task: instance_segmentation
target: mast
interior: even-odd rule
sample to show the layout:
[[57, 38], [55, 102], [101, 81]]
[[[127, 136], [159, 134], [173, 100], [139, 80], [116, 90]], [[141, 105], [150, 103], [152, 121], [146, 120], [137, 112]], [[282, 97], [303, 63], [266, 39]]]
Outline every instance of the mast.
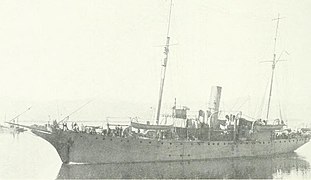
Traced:
[[160, 85], [159, 98], [157, 112], [156, 120], [156, 124], [159, 124], [160, 115], [162, 99], [163, 89], [165, 80], [166, 68], [168, 59], [169, 51], [169, 45], [170, 39], [169, 35], [170, 25], [171, 16], [172, 4], [172, 0], [171, 0], [170, 5], [169, 17], [168, 22], [168, 27], [167, 31], [166, 44], [164, 48], [164, 52], [165, 56], [163, 62], [161, 72], [161, 78]]
[[281, 18], [280, 19], [280, 14], [277, 15], [279, 16], [275, 19], [272, 19], [277, 21], [276, 29], [274, 41], [273, 57], [272, 66], [272, 70], [270, 86], [269, 96], [267, 110], [266, 120], [268, 120], [269, 116], [270, 107], [272, 92], [274, 76], [274, 72], [276, 65], [277, 61], [276, 60], [276, 49], [277, 39], [278, 31], [279, 21]]

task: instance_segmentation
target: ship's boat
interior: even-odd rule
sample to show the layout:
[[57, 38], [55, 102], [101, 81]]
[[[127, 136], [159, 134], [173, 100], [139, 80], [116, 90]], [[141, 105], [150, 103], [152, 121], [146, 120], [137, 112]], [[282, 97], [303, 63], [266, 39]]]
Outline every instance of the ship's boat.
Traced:
[[27, 108], [27, 109], [10, 120], [8, 121], [13, 123], [8, 127], [0, 125], [0, 132], [8, 132], [16, 134], [21, 133], [25, 131], [26, 131], [28, 130], [24, 128], [19, 126], [18, 123], [18, 121], [20, 117], [21, 116], [27, 112], [32, 108], [31, 107]]
[[133, 122], [131, 122], [131, 126], [134, 128], [139, 129], [157, 130], [169, 130], [173, 128], [173, 125], [155, 125], [145, 124]]
[[[228, 115], [226, 120], [219, 118], [219, 108], [222, 88], [218, 86], [212, 86], [208, 108], [206, 111], [199, 110], [197, 118], [188, 118], [187, 113], [189, 108], [185, 107], [178, 109], [175, 103], [171, 117], [185, 122], [184, 126], [168, 125], [160, 124], [160, 114], [163, 89], [170, 44], [169, 27], [164, 50], [165, 57], [162, 66], [161, 82], [157, 112], [156, 115], [155, 124], [143, 124], [131, 121], [124, 130], [120, 125], [107, 124], [107, 128], [100, 132], [93, 130], [87, 130], [91, 127], [78, 128], [76, 125], [71, 129], [67, 128], [66, 119], [59, 122], [55, 122], [51, 125], [41, 126], [32, 126], [18, 125], [21, 127], [30, 128], [34, 134], [44, 139], [54, 146], [61, 159], [65, 163], [85, 163], [89, 164], [131, 162], [143, 162], [168, 161], [226, 158], [250, 156], [264, 156], [292, 152], [310, 140], [310, 135], [297, 133], [285, 134], [279, 134], [284, 124], [270, 125], [266, 123], [261, 124], [256, 121], [250, 121], [243, 117], [242, 113]], [[267, 118], [268, 119], [271, 93], [273, 80], [271, 82]], [[274, 71], [276, 61], [274, 58], [272, 69]], [[16, 125], [14, 122], [9, 124]]]
[[311, 128], [301, 128], [301, 131], [304, 132], [311, 132]]
[[16, 134], [21, 133], [25, 131], [27, 131], [27, 129], [12, 125], [9, 127], [4, 126], [0, 125], [0, 133], [14, 133]]
[[257, 131], [273, 131], [280, 130], [286, 125], [256, 125], [255, 127]]

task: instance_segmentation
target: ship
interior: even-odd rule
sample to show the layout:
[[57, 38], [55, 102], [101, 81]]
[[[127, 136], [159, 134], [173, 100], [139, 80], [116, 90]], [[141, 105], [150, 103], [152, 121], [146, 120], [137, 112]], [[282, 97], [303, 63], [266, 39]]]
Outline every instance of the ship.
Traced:
[[267, 116], [265, 120], [249, 120], [240, 112], [236, 114], [227, 114], [223, 120], [219, 117], [220, 110], [219, 108], [222, 91], [222, 87], [218, 86], [212, 86], [210, 95], [209, 106], [207, 110], [199, 110], [196, 119], [188, 118], [188, 107], [177, 108], [176, 101], [172, 109], [172, 113], [171, 118], [183, 121], [184, 126], [176, 126], [173, 124], [160, 124], [162, 97], [164, 86], [166, 69], [169, 55], [170, 39], [169, 31], [172, 6], [172, 1], [170, 7], [166, 43], [164, 47], [164, 55], [161, 74], [158, 105], [154, 125], [149, 122], [143, 123], [135, 122], [133, 119], [127, 126], [108, 123], [106, 128], [90, 127], [79, 127], [75, 124], [70, 130], [67, 126], [66, 119], [43, 126], [32, 126], [20, 125], [18, 126], [28, 128], [36, 135], [42, 138], [51, 144], [56, 150], [60, 158], [63, 163], [74, 163], [91, 164], [114, 163], [153, 162], [172, 161], [205, 160], [228, 158], [272, 156], [279, 154], [294, 152], [297, 149], [310, 141], [310, 135], [300, 132], [296, 132], [284, 129], [285, 125], [282, 119], [273, 120], [269, 118], [269, 111], [273, 80], [274, 69], [277, 61], [275, 52], [272, 64], [272, 73]]
[[0, 125], [0, 133], [10, 133], [17, 134], [21, 133], [25, 131], [27, 131], [27, 129], [13, 125], [9, 126], [9, 127], [2, 125]]
[[[17, 134], [22, 133], [28, 130], [18, 125], [20, 116], [21, 116], [31, 109], [31, 107], [30, 107], [28, 108], [24, 111], [16, 116], [10, 120], [8, 121], [12, 123], [14, 123], [9, 126], [5, 126], [0, 124], [0, 133], [8, 133]], [[15, 124], [17, 125], [14, 125]]]
[[14, 131], [10, 129], [11, 128], [3, 125], [0, 125], [0, 133], [13, 133]]

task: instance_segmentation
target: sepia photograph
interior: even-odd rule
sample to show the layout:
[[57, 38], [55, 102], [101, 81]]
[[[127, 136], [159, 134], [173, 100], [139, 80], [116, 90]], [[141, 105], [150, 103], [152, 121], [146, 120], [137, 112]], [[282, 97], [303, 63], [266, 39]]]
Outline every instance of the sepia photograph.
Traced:
[[311, 179], [311, 143], [311, 69], [311, 1], [274, 0], [114, 0], [0, 0], [0, 9], [0, 179]]

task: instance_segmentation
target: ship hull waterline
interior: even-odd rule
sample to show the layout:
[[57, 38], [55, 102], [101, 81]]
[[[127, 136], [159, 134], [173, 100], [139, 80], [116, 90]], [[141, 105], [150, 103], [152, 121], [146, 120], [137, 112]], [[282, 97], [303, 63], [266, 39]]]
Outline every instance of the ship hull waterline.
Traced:
[[57, 151], [63, 163], [77, 163], [88, 164], [111, 163], [153, 162], [158, 161], [174, 161], [197, 160], [204, 160], [222, 158], [247, 157], [266, 156], [293, 152], [306, 143], [309, 142], [310, 138], [298, 137], [300, 138], [283, 139], [279, 139], [267, 141], [190, 141], [165, 140], [143, 139], [131, 138], [111, 137], [98, 134], [76, 133], [78, 132], [56, 130], [56, 132], [50, 133], [34, 130], [32, 130], [33, 133], [49, 142]]

